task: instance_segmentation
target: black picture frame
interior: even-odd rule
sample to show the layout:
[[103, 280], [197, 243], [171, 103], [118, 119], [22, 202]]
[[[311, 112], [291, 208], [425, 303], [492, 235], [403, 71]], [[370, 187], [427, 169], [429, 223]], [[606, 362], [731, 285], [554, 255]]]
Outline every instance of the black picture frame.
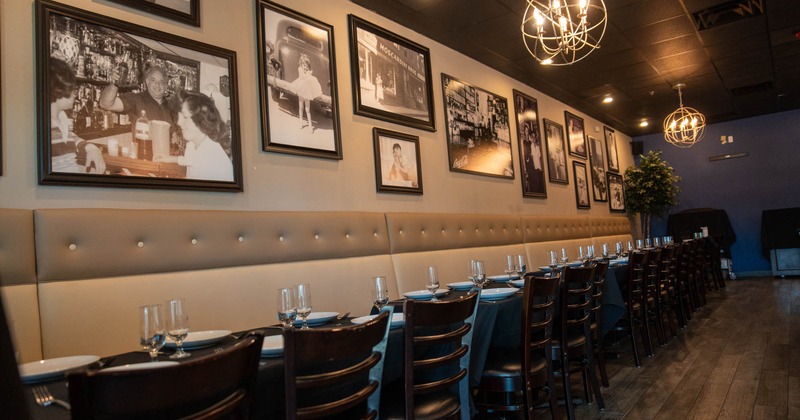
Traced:
[[[423, 184], [421, 160], [419, 142], [419, 137], [403, 133], [388, 130], [375, 127], [373, 131], [373, 140], [375, 163], [376, 184], [378, 192], [412, 194], [423, 195]], [[414, 155], [409, 158], [409, 154]]]
[[197, 27], [201, 27], [200, 14], [200, 0], [167, 1], [159, 0], [108, 0], [109, 2], [120, 4], [158, 16], [189, 25]]
[[591, 202], [589, 194], [589, 180], [586, 165], [585, 163], [577, 161], [573, 161], [573, 173], [575, 180], [575, 187], [576, 205], [578, 209], [591, 209]]
[[591, 167], [591, 182], [594, 201], [604, 202], [608, 200], [608, 189], [605, 166], [604, 151], [605, 151], [604, 142], [592, 136], [586, 136], [587, 142], [589, 146], [589, 163]]
[[626, 213], [624, 187], [623, 176], [621, 175], [609, 172], [607, 175], [609, 190], [609, 208], [610, 212], [619, 213]]
[[568, 142], [570, 155], [584, 159], [587, 159], [587, 152], [585, 128], [584, 119], [568, 111], [565, 111], [565, 124], [566, 134]]
[[618, 157], [618, 150], [616, 142], [616, 135], [614, 130], [604, 125], [604, 134], [606, 145], [606, 154], [608, 165], [608, 172], [620, 173], [620, 167]]
[[[4, 115], [2, 111], [2, 83], [0, 83], [0, 176], [2, 176], [4, 172], [3, 163], [3, 133], [3, 120], [2, 116]], [[2, 41], [1, 30], [0, 33], [0, 69], [2, 69]], [[2, 81], [2, 74], [0, 71], [0, 81]], [[0, 12], [0, 21], [2, 21], [2, 15]]]
[[548, 178], [550, 183], [565, 184], [569, 184], [566, 147], [563, 128], [560, 124], [545, 118], [543, 121], [546, 144], [547, 144], [547, 154]]
[[538, 104], [536, 99], [517, 90], [513, 90], [513, 98], [515, 107], [520, 167], [520, 173], [523, 197], [542, 198], [547, 198], [545, 167], [544, 162], [543, 143], [539, 123]]
[[[46, 0], [37, 0], [35, 4], [36, 66], [38, 125], [38, 176], [40, 185], [59, 185], [172, 189], [242, 192], [243, 188], [236, 54], [232, 51]], [[154, 123], [139, 125], [151, 131], [152, 137], [140, 142], [143, 146], [139, 154], [134, 142], [139, 109], [146, 109]], [[104, 92], [111, 84], [109, 80], [117, 80], [110, 92], [111, 108], [101, 108]], [[160, 106], [148, 87], [163, 96]], [[182, 112], [189, 103], [195, 104], [194, 111]], [[184, 94], [189, 98], [180, 104], [179, 96]], [[194, 118], [202, 118], [201, 124], [194, 124]], [[148, 71], [155, 67], [162, 71]]]
[[349, 38], [354, 114], [428, 131], [436, 131], [435, 124], [433, 92], [430, 53], [428, 48], [351, 14], [348, 16], [349, 30]]
[[451, 171], [501, 178], [514, 179], [514, 173], [507, 100], [503, 97], [461, 81], [442, 72], [442, 85], [448, 147], [449, 166]]
[[339, 160], [343, 159], [339, 113], [333, 26], [270, 1], [259, 0], [257, 10], [257, 34], [262, 132], [262, 147], [263, 151]]

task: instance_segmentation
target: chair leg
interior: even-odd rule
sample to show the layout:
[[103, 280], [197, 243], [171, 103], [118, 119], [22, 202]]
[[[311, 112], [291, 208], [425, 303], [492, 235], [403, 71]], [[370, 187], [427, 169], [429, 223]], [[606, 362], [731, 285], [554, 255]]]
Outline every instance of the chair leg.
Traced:
[[[595, 354], [595, 358], [598, 369], [600, 375], [602, 386], [607, 388], [610, 386], [609, 384], [604, 353], [604, 349], [601, 343], [596, 344], [597, 348]], [[603, 342], [600, 338], [597, 342]]]
[[654, 354], [652, 346], [652, 341], [650, 333], [648, 317], [646, 307], [642, 305], [640, 314], [641, 316], [641, 320], [642, 338], [644, 342], [645, 351], [647, 356], [653, 356]]
[[562, 379], [564, 390], [565, 404], [567, 412], [567, 418], [570, 420], [575, 420], [575, 412], [572, 397], [571, 383], [569, 375], [569, 360], [565, 349], [563, 349], [561, 353], [561, 367]]
[[605, 407], [601, 392], [600, 387], [596, 373], [594, 369], [594, 361], [592, 353], [591, 348], [587, 348], [587, 366], [586, 366], [588, 373], [590, 385], [595, 397], [595, 401], [600, 409], [604, 409]]
[[634, 319], [629, 311], [628, 320], [630, 328], [630, 336], [635, 363], [637, 367], [641, 367], [641, 363], [639, 353], [637, 347], [636, 341], [637, 341], [635, 330], [636, 330], [635, 325]]

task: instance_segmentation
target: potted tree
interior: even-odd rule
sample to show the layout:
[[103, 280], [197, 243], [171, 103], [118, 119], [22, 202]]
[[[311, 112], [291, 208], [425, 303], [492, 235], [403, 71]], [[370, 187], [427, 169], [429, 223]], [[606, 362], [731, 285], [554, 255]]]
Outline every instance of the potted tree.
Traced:
[[662, 151], [651, 151], [646, 155], [640, 155], [640, 162], [638, 166], [628, 168], [625, 172], [624, 188], [626, 209], [630, 217], [634, 217], [638, 213], [640, 217], [641, 232], [643, 237], [650, 237], [650, 226], [652, 217], [663, 217], [669, 209], [677, 205], [677, 196], [680, 190], [677, 184], [681, 178], [674, 174], [674, 169], [661, 156]]

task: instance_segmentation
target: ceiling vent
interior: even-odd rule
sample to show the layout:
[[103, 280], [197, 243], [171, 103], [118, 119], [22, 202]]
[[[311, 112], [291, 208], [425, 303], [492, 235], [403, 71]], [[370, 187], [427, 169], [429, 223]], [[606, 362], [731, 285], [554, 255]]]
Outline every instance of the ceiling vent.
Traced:
[[692, 13], [698, 31], [704, 30], [745, 19], [765, 14], [764, 0], [735, 0]]
[[731, 93], [736, 96], [743, 96], [761, 92], [770, 90], [774, 87], [771, 81], [766, 81], [758, 83], [730, 89]]

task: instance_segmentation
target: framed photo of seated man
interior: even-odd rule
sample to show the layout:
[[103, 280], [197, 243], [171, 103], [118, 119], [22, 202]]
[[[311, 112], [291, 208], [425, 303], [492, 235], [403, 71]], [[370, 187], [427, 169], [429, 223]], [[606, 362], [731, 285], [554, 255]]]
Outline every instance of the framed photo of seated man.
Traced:
[[377, 192], [384, 192], [403, 193], [410, 194], [423, 194], [419, 138], [406, 134], [378, 128], [374, 128], [373, 133]]
[[38, 116], [39, 183], [43, 185], [65, 185], [203, 190], [241, 192], [243, 188], [235, 52], [46, 0], [36, 0], [37, 109]]

